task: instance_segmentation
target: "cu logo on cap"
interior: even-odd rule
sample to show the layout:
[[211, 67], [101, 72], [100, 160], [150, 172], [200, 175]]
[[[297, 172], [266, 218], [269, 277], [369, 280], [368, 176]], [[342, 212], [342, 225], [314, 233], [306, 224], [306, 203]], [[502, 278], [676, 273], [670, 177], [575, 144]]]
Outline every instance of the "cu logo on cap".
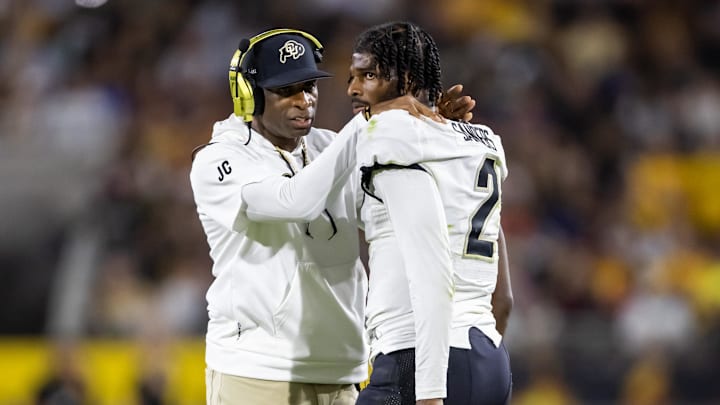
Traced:
[[305, 52], [305, 47], [300, 43], [294, 40], [287, 40], [284, 44], [279, 50], [280, 56], [280, 62], [284, 64], [289, 57], [296, 60], [302, 56]]

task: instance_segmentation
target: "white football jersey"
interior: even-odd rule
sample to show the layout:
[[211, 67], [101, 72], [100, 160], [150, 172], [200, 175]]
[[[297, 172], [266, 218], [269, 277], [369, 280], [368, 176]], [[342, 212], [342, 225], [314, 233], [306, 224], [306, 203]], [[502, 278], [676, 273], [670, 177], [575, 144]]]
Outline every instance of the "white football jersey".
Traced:
[[469, 349], [468, 329], [473, 326], [479, 328], [499, 346], [501, 337], [495, 328], [495, 320], [491, 311], [491, 298], [495, 288], [498, 270], [498, 241], [500, 226], [501, 198], [501, 184], [507, 175], [507, 165], [501, 139], [486, 126], [453, 121], [439, 123], [426, 119], [417, 119], [402, 111], [390, 111], [373, 116], [364, 132], [359, 137], [357, 149], [358, 165], [363, 173], [363, 186], [366, 192], [361, 208], [361, 216], [365, 229], [366, 238], [370, 244], [370, 277], [367, 308], [367, 328], [370, 336], [373, 355], [415, 346], [414, 316], [411, 304], [409, 287], [394, 235], [392, 222], [383, 203], [372, 197], [373, 192], [371, 176], [389, 168], [412, 168], [429, 173], [435, 181], [442, 203], [447, 224], [454, 284], [453, 311], [450, 335], [450, 346]]
[[206, 233], [212, 259], [214, 280], [207, 293], [209, 320], [206, 342], [206, 362], [209, 368], [231, 375], [270, 380], [318, 383], [356, 383], [366, 379], [368, 354], [363, 329], [365, 294], [367, 283], [364, 268], [359, 260], [355, 187], [350, 182], [338, 196], [327, 202], [326, 209], [333, 217], [333, 224], [325, 216], [309, 222], [256, 222], [249, 220], [242, 210], [242, 188], [248, 184], [283, 175], [290, 176], [302, 168], [306, 157], [311, 161], [337, 136], [332, 132], [313, 128], [305, 138], [308, 156], [304, 156], [300, 147], [291, 153], [279, 151], [255, 130], [248, 142], [248, 126], [232, 114], [228, 119], [215, 124], [212, 141], [195, 155], [190, 176], [199, 218]]

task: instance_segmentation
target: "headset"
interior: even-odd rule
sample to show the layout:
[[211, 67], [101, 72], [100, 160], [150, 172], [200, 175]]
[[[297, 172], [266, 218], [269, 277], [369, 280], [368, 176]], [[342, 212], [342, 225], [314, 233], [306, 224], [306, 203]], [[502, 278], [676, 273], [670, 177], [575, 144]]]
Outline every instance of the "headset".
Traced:
[[315, 47], [313, 53], [316, 63], [320, 63], [322, 59], [323, 46], [315, 37], [303, 31], [292, 29], [274, 29], [259, 34], [249, 39], [244, 38], [240, 42], [230, 62], [229, 77], [230, 92], [233, 100], [234, 110], [235, 115], [243, 118], [244, 122], [251, 122], [255, 112], [262, 113], [264, 99], [262, 93], [254, 91], [256, 86], [253, 78], [254, 72], [248, 72], [247, 67], [249, 58], [247, 56], [256, 44], [270, 37], [282, 34], [296, 34], [304, 37], [313, 43]]

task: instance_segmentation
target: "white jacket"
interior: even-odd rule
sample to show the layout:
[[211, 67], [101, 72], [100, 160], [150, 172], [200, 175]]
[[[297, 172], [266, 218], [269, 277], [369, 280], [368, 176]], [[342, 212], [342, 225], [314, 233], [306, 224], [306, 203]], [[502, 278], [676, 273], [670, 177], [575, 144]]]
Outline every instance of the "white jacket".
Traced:
[[254, 131], [248, 143], [249, 128], [232, 114], [228, 119], [215, 124], [211, 143], [198, 152], [193, 162], [190, 178], [199, 217], [207, 236], [215, 279], [207, 294], [209, 319], [207, 335], [206, 362], [209, 368], [227, 374], [268, 380], [319, 383], [356, 383], [366, 379], [368, 353], [363, 326], [367, 279], [358, 255], [358, 243], [354, 163], [345, 149], [354, 150], [354, 145], [337, 145], [333, 156], [324, 159], [317, 156], [338, 136], [331, 131], [313, 128], [305, 138], [310, 163], [308, 169], [324, 170], [329, 182], [313, 182], [300, 175], [289, 182], [289, 178], [303, 166], [301, 147], [291, 153], [278, 151], [270, 142]]

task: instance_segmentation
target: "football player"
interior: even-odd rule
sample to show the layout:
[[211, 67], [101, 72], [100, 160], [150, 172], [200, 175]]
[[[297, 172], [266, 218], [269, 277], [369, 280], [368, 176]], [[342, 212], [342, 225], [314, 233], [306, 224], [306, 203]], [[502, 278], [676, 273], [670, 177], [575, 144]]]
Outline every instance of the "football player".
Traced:
[[[512, 298], [503, 233], [501, 227], [502, 183], [507, 175], [507, 165], [501, 139], [487, 126], [458, 121], [436, 122], [395, 110], [373, 115], [358, 137], [357, 161], [362, 173], [362, 185], [366, 194], [360, 211], [369, 247], [370, 271], [366, 326], [370, 337], [373, 370], [369, 384], [359, 395], [358, 404], [443, 404], [483, 404], [505, 404], [510, 397], [511, 381], [509, 358], [494, 316], [492, 302], [506, 309], [500, 320], [502, 332]], [[440, 101], [441, 87], [438, 48], [430, 35], [413, 23], [395, 22], [370, 28], [358, 38], [353, 52], [348, 91], [356, 111], [371, 115], [375, 104], [410, 93], [434, 106]]]

